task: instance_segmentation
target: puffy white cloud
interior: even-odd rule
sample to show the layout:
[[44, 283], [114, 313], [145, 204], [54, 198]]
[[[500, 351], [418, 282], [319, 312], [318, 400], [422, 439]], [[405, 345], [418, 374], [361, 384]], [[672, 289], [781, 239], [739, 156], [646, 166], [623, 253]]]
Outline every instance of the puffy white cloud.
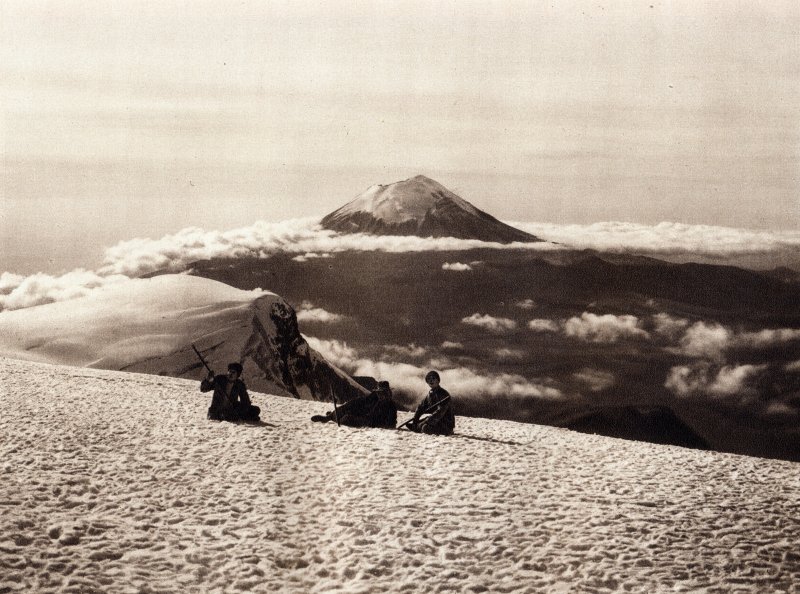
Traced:
[[461, 321], [462, 323], [482, 328], [496, 334], [500, 334], [511, 331], [517, 328], [517, 322], [507, 318], [497, 317], [475, 313], [470, 316], [464, 317]]
[[800, 373], [800, 360], [798, 360], [786, 364], [784, 367], [784, 370], [791, 373]]
[[495, 356], [500, 360], [505, 361], [511, 361], [520, 360], [525, 356], [525, 351], [518, 349], [514, 349], [508, 348], [502, 347], [504, 348], [499, 348], [494, 351]]
[[584, 368], [572, 375], [574, 379], [586, 385], [591, 392], [600, 392], [614, 385], [616, 380], [614, 374], [610, 372], [591, 368]]
[[0, 310], [13, 310], [60, 301], [70, 300], [88, 295], [94, 290], [105, 285], [129, 281], [128, 277], [120, 275], [103, 276], [91, 271], [79, 269], [58, 276], [38, 273], [25, 277], [19, 275], [4, 273], [0, 278]]
[[782, 401], [772, 401], [767, 404], [764, 414], [771, 417], [796, 417], [800, 412], [798, 409]]
[[707, 357], [718, 360], [722, 358], [723, 351], [729, 347], [733, 338], [733, 332], [728, 328], [716, 323], [697, 322], [690, 327], [686, 331], [679, 343], [679, 352], [694, 357]]
[[800, 329], [785, 328], [767, 329], [755, 332], [744, 332], [736, 333], [728, 327], [715, 323], [696, 322], [687, 329], [679, 342], [679, 347], [673, 350], [689, 356], [698, 357], [704, 357], [719, 361], [723, 360], [725, 351], [733, 348], [755, 350], [764, 349], [794, 341], [800, 341]]
[[765, 348], [790, 342], [800, 340], [800, 329], [781, 328], [779, 329], [767, 329], [756, 332], [747, 332], [736, 335], [734, 343], [736, 347], [751, 348]]
[[344, 341], [320, 339], [315, 337], [303, 335], [310, 347], [321, 354], [324, 358], [338, 367], [347, 370], [353, 367], [358, 358], [358, 354], [356, 350], [352, 348]]
[[755, 392], [749, 382], [767, 369], [768, 365], [733, 365], [713, 366], [707, 363], [702, 363], [697, 365], [687, 366], [678, 366], [671, 368], [664, 385], [668, 389], [680, 397], [699, 396], [709, 396], [722, 399], [734, 397], [750, 396]]
[[424, 348], [413, 343], [408, 345], [387, 345], [384, 347], [384, 351], [391, 356], [396, 356], [416, 358], [425, 357], [428, 353], [428, 349]]
[[528, 329], [535, 332], [558, 332], [560, 328], [559, 324], [552, 320], [546, 319], [532, 319], [527, 324]]
[[624, 222], [602, 222], [585, 225], [558, 225], [554, 224], [514, 222], [510, 224], [543, 239], [573, 248], [625, 253], [631, 252], [656, 256], [685, 256], [719, 259], [757, 255], [793, 255], [797, 257], [800, 253], [800, 231], [761, 231], [712, 226], [663, 222], [653, 226]]
[[441, 344], [441, 348], [451, 350], [460, 350], [464, 348], [463, 344], [459, 342], [449, 341], [445, 341]]
[[513, 303], [517, 307], [526, 310], [531, 310], [535, 308], [536, 304], [534, 300], [529, 298]]
[[655, 333], [670, 340], [677, 340], [680, 335], [689, 325], [690, 321], [683, 318], [675, 318], [666, 313], [658, 313], [653, 316], [653, 322], [655, 326]]
[[564, 322], [564, 331], [567, 336], [575, 337], [589, 342], [602, 343], [617, 343], [620, 339], [633, 338], [649, 338], [649, 334], [639, 327], [639, 321], [637, 317], [630, 315], [617, 316], [612, 314], [599, 315], [588, 312], [583, 312], [580, 317], [573, 317]]
[[452, 263], [446, 262], [442, 266], [442, 270], [455, 271], [460, 272], [473, 270], [472, 265], [468, 264], [457, 262]]
[[[564, 398], [564, 394], [549, 380], [531, 381], [521, 376], [513, 374], [480, 374], [463, 366], [439, 370], [443, 385], [454, 397], [476, 399], [488, 397], [508, 397], [559, 400]], [[306, 337], [308, 344], [328, 360], [353, 375], [362, 376], [370, 376], [390, 382], [394, 389], [410, 394], [419, 394], [420, 399], [427, 390], [424, 380], [425, 373], [436, 366], [430, 363], [424, 367], [403, 363], [375, 361], [359, 357], [357, 351], [351, 348], [345, 343], [334, 340], [322, 340], [312, 337]]]
[[338, 314], [329, 312], [321, 308], [315, 307], [310, 301], [302, 301], [300, 308], [296, 312], [298, 322], [334, 323], [343, 320], [345, 316]]

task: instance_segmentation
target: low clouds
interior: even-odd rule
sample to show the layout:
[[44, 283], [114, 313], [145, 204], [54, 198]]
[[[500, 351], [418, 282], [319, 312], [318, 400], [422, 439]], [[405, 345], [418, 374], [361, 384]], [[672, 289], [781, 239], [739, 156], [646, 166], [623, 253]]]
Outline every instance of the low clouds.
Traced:
[[579, 317], [572, 317], [565, 322], [563, 328], [567, 336], [575, 337], [588, 342], [601, 343], [615, 343], [623, 339], [640, 338], [645, 339], [649, 338], [649, 334], [639, 327], [639, 321], [637, 317], [630, 315], [619, 316], [610, 314], [601, 315], [585, 312]]
[[526, 310], [531, 310], [535, 308], [536, 304], [534, 300], [528, 298], [514, 303], [516, 307]]
[[694, 357], [708, 357], [717, 360], [721, 359], [723, 351], [729, 346], [733, 337], [733, 331], [719, 324], [698, 322], [688, 328], [681, 339], [677, 351], [683, 354]]
[[748, 350], [752, 351], [763, 350], [795, 342], [800, 342], [800, 329], [785, 328], [771, 329], [765, 329], [758, 331], [735, 332], [730, 328], [717, 323], [696, 322], [687, 328], [680, 340], [677, 348], [671, 349], [675, 352], [694, 357], [711, 359], [717, 361], [725, 360], [726, 353], [735, 350]]
[[[176, 272], [185, 270], [192, 262], [214, 258], [267, 257], [278, 253], [290, 254], [296, 262], [304, 262], [346, 251], [418, 252], [429, 251], [463, 251], [477, 248], [520, 249], [548, 252], [574, 248], [589, 248], [619, 253], [641, 253], [656, 256], [688, 255], [698, 258], [720, 259], [749, 256], [769, 256], [776, 260], [800, 261], [800, 231], [764, 232], [698, 225], [663, 223], [653, 226], [611, 222], [588, 225], [560, 225], [529, 223], [513, 223], [518, 227], [549, 241], [533, 243], [500, 244], [451, 238], [423, 238], [411, 236], [379, 236], [363, 234], [341, 234], [320, 228], [317, 217], [276, 222], [259, 221], [250, 226], [226, 231], [208, 231], [194, 226], [157, 239], [137, 238], [121, 242], [106, 249], [103, 266], [97, 271], [76, 270], [59, 276], [40, 274], [24, 277], [5, 271], [0, 280], [0, 309], [14, 309], [83, 296], [100, 285], [158, 271]], [[447, 263], [442, 267], [448, 271], [468, 272], [481, 262]], [[528, 299], [515, 304], [524, 309], [532, 309], [536, 303]]]
[[297, 254], [299, 261], [345, 251], [419, 252], [428, 251], [462, 251], [476, 248], [515, 249], [521, 248], [540, 251], [560, 250], [565, 248], [545, 242], [526, 244], [502, 244], [452, 238], [424, 238], [412, 236], [380, 236], [364, 234], [341, 234], [320, 228], [316, 218], [305, 218], [274, 223], [259, 221], [250, 226], [223, 232], [189, 228], [158, 239], [135, 239], [121, 242], [106, 250], [104, 265], [100, 273], [113, 273], [134, 276], [165, 269], [173, 271], [182, 269], [194, 261], [215, 258], [266, 257], [277, 253]]
[[515, 330], [517, 327], [517, 322], [508, 318], [496, 317], [475, 313], [470, 316], [462, 318], [461, 322], [465, 324], [484, 329], [492, 333], [501, 334]]
[[441, 344], [441, 348], [449, 350], [460, 350], [464, 348], [463, 344], [459, 342], [449, 341], [445, 341]]
[[676, 366], [671, 368], [665, 383], [665, 387], [680, 397], [687, 397], [708, 396], [718, 399], [739, 399], [756, 395], [756, 390], [751, 382], [759, 374], [767, 369], [767, 365], [729, 365], [717, 366], [706, 363], [684, 366]]
[[501, 361], [517, 361], [523, 359], [525, 351], [518, 349], [507, 348], [503, 347], [504, 348], [495, 349], [494, 353], [497, 359]]
[[464, 263], [457, 262], [451, 263], [445, 262], [442, 266], [442, 270], [461, 272], [468, 271], [472, 271], [473, 269], [471, 265]]
[[[688, 326], [675, 347], [666, 347], [667, 351], [695, 359], [685, 364], [673, 366], [668, 372], [664, 386], [679, 398], [709, 398], [748, 408], [760, 414], [773, 417], [797, 416], [800, 405], [800, 379], [797, 375], [800, 370], [800, 360], [793, 360], [800, 348], [800, 329], [784, 328], [749, 331], [736, 330], [718, 323], [700, 321]], [[791, 358], [782, 363], [781, 358]]]
[[428, 349], [424, 348], [413, 343], [408, 345], [386, 345], [383, 350], [388, 354], [395, 356], [413, 358], [421, 358], [428, 355]]
[[558, 332], [560, 328], [559, 324], [552, 320], [546, 319], [533, 319], [535, 320], [530, 320], [527, 324], [528, 329], [534, 332]]
[[321, 308], [314, 306], [310, 301], [303, 301], [300, 306], [296, 311], [297, 318], [298, 322], [334, 323], [344, 320], [345, 316], [329, 312]]
[[59, 276], [38, 273], [26, 277], [8, 273], [0, 274], [0, 310], [12, 310], [83, 297], [100, 287], [130, 280], [127, 276], [119, 275], [113, 275], [103, 276], [91, 271], [78, 269]]
[[331, 254], [323, 253], [325, 254], [319, 254], [315, 252], [307, 252], [307, 253], [296, 256], [292, 258], [293, 261], [302, 262], [306, 262], [313, 259], [328, 258], [332, 258]]
[[442, 385], [457, 397], [477, 400], [488, 397], [503, 398], [509, 397], [554, 400], [560, 400], [565, 397], [562, 391], [552, 381], [547, 379], [532, 381], [516, 374], [480, 374], [463, 366], [443, 369], [431, 361], [424, 367], [403, 362], [374, 361], [360, 357], [356, 351], [343, 342], [306, 337], [310, 346], [319, 352], [329, 361], [355, 376], [369, 376], [389, 381], [394, 389], [421, 398], [427, 390], [424, 380], [425, 373], [432, 368], [438, 368], [442, 379]]
[[607, 389], [614, 385], [616, 380], [614, 374], [610, 372], [591, 368], [583, 368], [578, 372], [574, 373], [572, 378], [583, 384], [592, 392], [599, 392]]
[[592, 249], [617, 253], [635, 253], [656, 256], [688, 256], [693, 258], [722, 259], [758, 256], [787, 257], [796, 260], [800, 257], [800, 231], [760, 231], [703, 225], [693, 225], [663, 222], [653, 226], [623, 222], [602, 222], [586, 225], [560, 225], [544, 223], [515, 223], [510, 224], [548, 241], [579, 249]]
[[675, 318], [666, 313], [659, 313], [653, 316], [654, 331], [656, 334], [669, 340], [676, 340], [689, 325], [689, 321], [682, 318]]

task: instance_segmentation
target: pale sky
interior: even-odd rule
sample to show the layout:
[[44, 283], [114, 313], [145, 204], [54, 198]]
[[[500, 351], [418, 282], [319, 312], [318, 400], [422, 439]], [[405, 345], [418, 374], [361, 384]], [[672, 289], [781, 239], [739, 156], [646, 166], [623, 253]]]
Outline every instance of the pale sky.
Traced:
[[192, 225], [223, 230], [262, 219], [270, 221], [328, 213], [375, 183], [390, 183], [422, 173], [500, 219], [563, 224], [615, 221], [655, 224], [663, 221], [774, 230], [800, 230], [800, 6], [794, 2], [385, 2], [116, 2], [3, 0], [0, 4], [0, 272], [56, 271], [97, 264], [104, 247], [135, 237], [157, 237]]

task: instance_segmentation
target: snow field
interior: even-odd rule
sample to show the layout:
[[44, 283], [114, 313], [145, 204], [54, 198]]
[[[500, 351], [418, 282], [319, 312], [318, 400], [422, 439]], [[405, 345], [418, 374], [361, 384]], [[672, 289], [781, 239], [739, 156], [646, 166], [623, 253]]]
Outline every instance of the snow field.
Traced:
[[610, 439], [540, 426], [458, 417], [455, 437], [445, 438], [385, 430], [354, 429], [311, 423], [309, 418], [329, 405], [253, 393], [266, 426], [241, 426], [204, 420], [210, 394], [199, 394], [197, 381], [0, 359], [0, 592], [612, 592], [800, 592], [800, 464]]

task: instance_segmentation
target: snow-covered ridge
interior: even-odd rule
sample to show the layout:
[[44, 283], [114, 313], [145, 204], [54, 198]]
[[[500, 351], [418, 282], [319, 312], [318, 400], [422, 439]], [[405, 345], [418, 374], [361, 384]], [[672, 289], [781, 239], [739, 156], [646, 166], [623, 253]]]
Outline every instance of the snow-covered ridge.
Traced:
[[141, 372], [178, 377], [198, 378], [205, 373], [190, 345], [196, 344], [216, 372], [223, 372], [230, 361], [242, 361], [250, 388], [311, 399], [330, 400], [335, 393], [340, 398], [351, 397], [362, 390], [356, 383], [310, 348], [299, 332], [294, 311], [281, 297], [264, 290], [243, 291], [212, 280], [186, 275], [164, 275], [148, 279], [134, 279], [123, 283], [107, 285], [82, 298], [19, 310], [0, 313], [0, 355], [41, 362]]
[[307, 593], [340, 592], [592, 592], [598, 594], [672, 592], [796, 592], [800, 577], [800, 477], [797, 464], [619, 440], [529, 424], [458, 417], [455, 436], [444, 438], [387, 430], [339, 428], [309, 422], [309, 418], [330, 405], [253, 393], [267, 425], [245, 426], [205, 421], [208, 394], [199, 394], [197, 381], [0, 359], [0, 590], [29, 592], [224, 591]]

